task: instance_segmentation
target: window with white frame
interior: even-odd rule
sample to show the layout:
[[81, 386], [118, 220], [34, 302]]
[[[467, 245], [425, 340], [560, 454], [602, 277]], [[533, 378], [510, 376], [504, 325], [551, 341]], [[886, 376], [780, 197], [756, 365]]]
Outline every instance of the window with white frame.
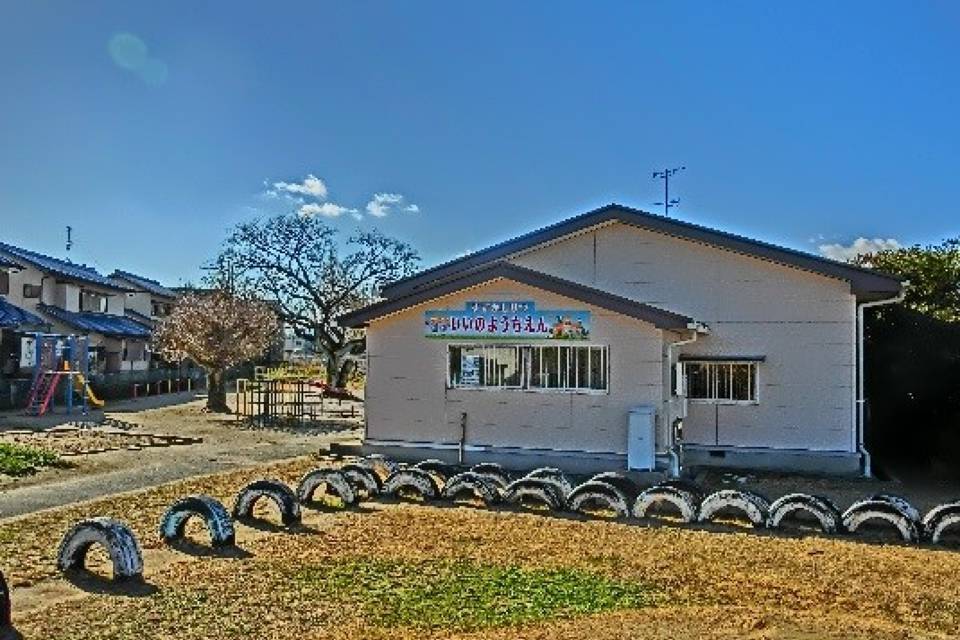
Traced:
[[607, 392], [609, 381], [608, 351], [606, 346], [583, 345], [450, 345], [448, 349], [448, 385], [454, 388], [485, 388], [598, 392]]
[[720, 403], [754, 403], [758, 401], [757, 390], [758, 361], [694, 361], [684, 361], [686, 397], [691, 400]]

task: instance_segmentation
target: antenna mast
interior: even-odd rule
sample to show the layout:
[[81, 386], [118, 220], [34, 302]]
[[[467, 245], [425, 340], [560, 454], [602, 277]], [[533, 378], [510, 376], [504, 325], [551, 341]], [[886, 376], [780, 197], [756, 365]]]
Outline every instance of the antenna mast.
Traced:
[[67, 235], [66, 244], [66, 251], [69, 252], [73, 246], [72, 235], [72, 227], [68, 225], [66, 228], [66, 237]]
[[669, 217], [669, 209], [678, 206], [680, 201], [678, 198], [670, 199], [669, 194], [669, 185], [670, 177], [686, 168], [684, 165], [669, 169], [665, 169], [661, 171], [654, 171], [652, 174], [652, 179], [661, 179], [664, 183], [664, 197], [662, 202], [655, 202], [654, 205], [664, 207], [663, 216]]

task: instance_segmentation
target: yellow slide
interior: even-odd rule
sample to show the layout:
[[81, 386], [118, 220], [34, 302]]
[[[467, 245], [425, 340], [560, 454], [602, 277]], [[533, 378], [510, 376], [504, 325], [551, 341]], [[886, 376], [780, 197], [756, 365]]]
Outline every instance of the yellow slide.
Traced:
[[86, 381], [83, 375], [78, 373], [73, 376], [75, 386], [79, 393], [85, 391], [90, 405], [97, 408], [102, 408], [104, 405], [104, 401], [95, 396], [90, 386], [86, 384]]

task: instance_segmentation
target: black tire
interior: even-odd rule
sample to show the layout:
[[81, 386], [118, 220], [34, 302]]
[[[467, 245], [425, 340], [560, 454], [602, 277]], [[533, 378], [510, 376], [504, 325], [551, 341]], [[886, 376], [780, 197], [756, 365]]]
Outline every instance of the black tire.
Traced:
[[449, 478], [457, 474], [456, 468], [452, 465], [437, 459], [429, 459], [417, 463], [413, 467], [427, 472], [439, 477], [440, 480], [444, 482]]
[[869, 521], [884, 521], [894, 526], [898, 531], [903, 541], [914, 543], [920, 541], [920, 529], [916, 521], [912, 519], [898, 506], [888, 500], [872, 500], [868, 499], [854, 503], [843, 514], [842, 518], [844, 529], [850, 533], [856, 533], [863, 524]]
[[701, 486], [690, 480], [679, 478], [669, 478], [658, 483], [657, 486], [668, 487], [672, 487], [690, 494], [697, 503], [701, 503], [707, 494]]
[[340, 470], [346, 477], [356, 491], [361, 491], [366, 493], [367, 497], [375, 497], [382, 492], [383, 484], [380, 477], [372, 466], [366, 463], [350, 463], [340, 468]]
[[183, 537], [186, 524], [190, 518], [196, 516], [202, 518], [210, 536], [211, 545], [215, 547], [232, 546], [235, 542], [235, 532], [231, 516], [224, 505], [214, 498], [206, 495], [192, 495], [179, 500], [169, 507], [161, 519], [159, 529], [160, 537], [163, 542], [170, 543]]
[[767, 525], [770, 528], [781, 528], [785, 518], [797, 512], [802, 511], [810, 514], [818, 521], [821, 531], [828, 534], [834, 534], [843, 530], [843, 518], [838, 508], [828, 499], [824, 497], [798, 493], [784, 495], [769, 506]]
[[282, 523], [286, 526], [292, 526], [301, 523], [301, 513], [297, 497], [293, 490], [285, 484], [277, 480], [263, 479], [252, 482], [244, 487], [237, 495], [233, 509], [233, 517], [238, 520], [251, 520], [255, 503], [262, 498], [267, 498], [275, 504], [280, 512]]
[[142, 555], [138, 541], [129, 527], [123, 522], [109, 518], [99, 517], [80, 521], [68, 530], [60, 543], [57, 554], [57, 564], [60, 571], [66, 571], [83, 568], [88, 551], [95, 543], [103, 546], [110, 556], [113, 567], [114, 581], [137, 580], [142, 579], [143, 567]]
[[628, 497], [620, 489], [613, 485], [602, 481], [590, 480], [574, 488], [566, 498], [567, 508], [571, 511], [591, 515], [584, 509], [590, 504], [598, 504], [606, 509], [615, 513], [617, 518], [628, 518], [631, 514]]
[[573, 491], [573, 486], [562, 470], [552, 467], [540, 467], [526, 474], [526, 478], [547, 480], [556, 484], [561, 491], [565, 503], [567, 496]]
[[372, 466], [374, 470], [384, 483], [386, 478], [393, 473], [401, 468], [399, 464], [381, 454], [369, 454], [363, 461]]
[[916, 523], [921, 523], [921, 515], [917, 509], [905, 498], [896, 494], [884, 493], [879, 493], [870, 497], [869, 500], [888, 502], [896, 507], [908, 518]]
[[400, 499], [405, 491], [412, 491], [418, 495], [425, 501], [438, 500], [443, 492], [437, 480], [431, 473], [418, 469], [410, 468], [394, 471], [384, 482], [383, 493]]
[[613, 486], [630, 499], [634, 498], [639, 494], [641, 490], [639, 485], [631, 479], [621, 473], [611, 471], [599, 473], [591, 477], [589, 481], [593, 481], [604, 482]]
[[565, 507], [565, 497], [559, 484], [552, 480], [537, 478], [524, 477], [511, 483], [504, 493], [504, 501], [511, 504], [522, 506], [524, 498], [532, 498], [545, 505], [552, 511], [562, 511]]
[[638, 495], [634, 503], [632, 514], [635, 518], [642, 519], [653, 517], [649, 510], [660, 504], [669, 504], [674, 506], [679, 513], [681, 520], [686, 523], [697, 522], [699, 510], [699, 503], [694, 495], [688, 492], [672, 486], [664, 486], [656, 485], [645, 490]]
[[340, 469], [314, 469], [303, 476], [299, 482], [296, 492], [298, 501], [302, 504], [307, 504], [311, 502], [316, 491], [322, 487], [326, 493], [332, 493], [340, 499], [344, 506], [352, 506], [360, 502], [357, 493], [345, 474]]
[[488, 506], [496, 504], [502, 500], [502, 493], [497, 484], [481, 474], [468, 471], [452, 476], [446, 483], [443, 490], [443, 499], [454, 500], [460, 495], [466, 492], [482, 500]]
[[487, 462], [477, 464], [470, 468], [470, 471], [477, 474], [485, 477], [492, 482], [496, 484], [501, 491], [505, 491], [510, 482], [510, 477], [506, 470], [499, 464]]
[[11, 604], [9, 590], [4, 574], [0, 570], [0, 630], [9, 627], [11, 624]]
[[759, 528], [765, 527], [769, 516], [769, 503], [764, 497], [750, 491], [730, 489], [717, 491], [707, 496], [700, 504], [699, 520], [703, 522], [712, 521], [722, 509], [731, 508], [743, 513], [753, 526]]
[[956, 527], [960, 530], [960, 501], [948, 503], [939, 505], [928, 512], [923, 519], [922, 524], [924, 538], [929, 541], [935, 544], [939, 544], [944, 533], [949, 529]]

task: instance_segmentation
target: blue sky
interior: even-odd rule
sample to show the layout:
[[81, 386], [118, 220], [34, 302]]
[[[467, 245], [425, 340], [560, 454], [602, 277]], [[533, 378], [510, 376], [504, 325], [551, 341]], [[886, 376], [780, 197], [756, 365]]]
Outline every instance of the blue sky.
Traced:
[[[960, 3], [904, 2], [637, 2], [623, 3], [503, 2], [189, 3], [29, 2], [0, 4], [0, 239], [62, 255], [65, 224], [75, 227], [74, 259], [107, 269], [128, 268], [173, 284], [197, 277], [199, 265], [215, 254], [228, 226], [239, 221], [312, 203], [345, 232], [372, 225], [415, 244], [428, 265], [612, 201], [652, 209], [661, 192], [650, 171], [683, 163], [673, 194], [681, 198], [678, 217], [814, 252], [820, 244], [848, 244], [858, 237], [925, 243], [960, 234], [958, 159], [960, 151]], [[326, 186], [295, 195], [273, 183], [300, 184], [312, 174]], [[396, 205], [381, 197], [387, 216], [371, 216], [366, 206], [377, 193], [403, 196]]]

